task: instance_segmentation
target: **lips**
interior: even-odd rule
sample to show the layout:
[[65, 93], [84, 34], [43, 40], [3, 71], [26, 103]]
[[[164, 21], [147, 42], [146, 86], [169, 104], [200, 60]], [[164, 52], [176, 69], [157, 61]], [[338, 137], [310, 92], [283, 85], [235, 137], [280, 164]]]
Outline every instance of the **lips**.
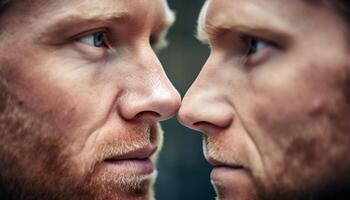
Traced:
[[104, 161], [107, 162], [114, 162], [130, 160], [135, 160], [135, 161], [139, 160], [139, 161], [151, 159], [149, 158], [156, 152], [157, 148], [151, 145], [149, 145], [149, 146], [133, 150], [123, 154], [119, 155], [115, 155], [107, 157]]
[[109, 156], [103, 160], [103, 162], [99, 164], [99, 169], [110, 175], [108, 176], [115, 177], [120, 176], [120, 174], [146, 175], [151, 175], [156, 170], [154, 163], [151, 158], [154, 153], [156, 152], [157, 148], [151, 145], [133, 150], [126, 153]]
[[240, 164], [234, 163], [229, 163], [222, 161], [219, 160], [212, 157], [208, 157], [208, 161], [213, 167], [217, 168], [222, 167], [238, 170], [240, 170], [244, 169], [244, 166]]
[[214, 167], [211, 172], [210, 176], [212, 183], [223, 188], [235, 188], [235, 190], [240, 190], [244, 188], [245, 188], [245, 183], [251, 184], [252, 179], [252, 175], [249, 169], [237, 162], [225, 162], [221, 160], [212, 157], [208, 157], [208, 162]]

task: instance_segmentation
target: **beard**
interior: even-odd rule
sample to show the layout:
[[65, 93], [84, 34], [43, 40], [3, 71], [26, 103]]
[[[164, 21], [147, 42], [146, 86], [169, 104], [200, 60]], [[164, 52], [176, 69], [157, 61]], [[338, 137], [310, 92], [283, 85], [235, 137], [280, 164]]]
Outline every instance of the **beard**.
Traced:
[[[117, 176], [114, 173], [113, 176], [102, 170], [98, 170], [101, 155], [90, 159], [95, 159], [87, 170], [81, 170], [81, 163], [74, 161], [69, 141], [68, 143], [64, 136], [65, 134], [58, 131], [43, 118], [39, 117], [32, 111], [26, 107], [24, 102], [20, 101], [8, 88], [6, 82], [0, 80], [0, 165], [0, 199], [32, 200], [42, 199], [59, 200], [92, 199], [96, 200], [109, 199], [119, 200], [124, 199], [134, 199], [136, 200], [153, 199], [152, 184], [153, 186], [156, 173], [144, 175], [122, 173]], [[159, 126], [148, 128], [149, 132], [133, 134], [143, 136], [136, 139], [136, 144], [142, 144], [149, 143], [151, 139], [161, 141], [161, 137]], [[106, 151], [101, 153], [106, 155], [113, 151], [102, 145], [97, 149], [103, 149]], [[135, 147], [135, 144], [125, 144], [118, 148], [113, 148], [119, 151], [122, 148]]]
[[[251, 174], [252, 184], [248, 191], [243, 196], [232, 196], [236, 188], [230, 188], [230, 186], [215, 185], [213, 181], [213, 186], [217, 195], [216, 200], [227, 199], [263, 200], [338, 200], [350, 199], [350, 169], [346, 166], [341, 171], [339, 166], [334, 172], [333, 176], [329, 174], [325, 174], [322, 182], [315, 186], [310, 186], [302, 182], [291, 187], [286, 186], [281, 182], [273, 185], [267, 184], [265, 180]], [[206, 156], [210, 156], [216, 158], [220, 158], [224, 160], [221, 156], [220, 152], [221, 144], [209, 137], [204, 137], [203, 142], [203, 150]], [[338, 174], [336, 174], [341, 172], [344, 175], [340, 178]], [[239, 158], [239, 155], [234, 155], [235, 159]], [[295, 177], [301, 178], [299, 175]], [[288, 160], [285, 161], [287, 164]]]

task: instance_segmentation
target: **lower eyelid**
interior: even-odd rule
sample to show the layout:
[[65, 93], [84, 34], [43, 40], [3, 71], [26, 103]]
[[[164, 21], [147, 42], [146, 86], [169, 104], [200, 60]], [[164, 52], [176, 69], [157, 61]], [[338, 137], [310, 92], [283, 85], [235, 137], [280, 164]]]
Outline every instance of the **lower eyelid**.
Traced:
[[90, 60], [100, 60], [106, 57], [108, 54], [107, 50], [104, 48], [97, 48], [83, 43], [76, 41], [73, 45], [73, 47], [77, 53], [84, 57], [85, 59]]
[[255, 54], [249, 55], [246, 60], [245, 65], [250, 66], [256, 66], [264, 64], [269, 59], [272, 57], [275, 51], [271, 46], [268, 45], [266, 46]]

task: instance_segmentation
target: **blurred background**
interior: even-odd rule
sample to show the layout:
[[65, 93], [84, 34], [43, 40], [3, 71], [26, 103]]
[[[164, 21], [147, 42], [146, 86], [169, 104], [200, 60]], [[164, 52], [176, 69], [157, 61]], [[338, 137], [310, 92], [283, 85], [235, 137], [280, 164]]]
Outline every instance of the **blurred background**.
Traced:
[[[160, 156], [160, 159], [158, 164], [159, 174], [156, 185], [156, 194], [157, 200], [214, 200], [215, 194], [210, 182], [210, 174], [211, 168], [204, 158], [202, 150], [202, 137], [199, 133], [186, 128], [180, 125], [175, 118], [162, 123], [165, 134], [164, 146]], [[168, 39], [170, 43], [169, 47], [159, 53], [160, 59], [169, 78], [180, 93], [182, 97], [194, 80], [209, 55], [209, 49], [206, 45], [202, 45], [194, 36], [196, 32], [197, 18], [201, 8], [205, 0], [168, 0], [169, 5], [176, 13], [177, 19], [175, 24], [169, 32]]]

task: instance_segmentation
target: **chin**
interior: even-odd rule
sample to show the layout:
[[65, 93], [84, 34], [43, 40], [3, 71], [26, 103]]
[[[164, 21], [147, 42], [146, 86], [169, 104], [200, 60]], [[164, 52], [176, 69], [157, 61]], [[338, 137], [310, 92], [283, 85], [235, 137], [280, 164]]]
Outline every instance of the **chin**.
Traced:
[[253, 188], [250, 189], [252, 190], [240, 191], [235, 188], [230, 188], [216, 185], [214, 188], [216, 192], [217, 196], [216, 199], [219, 200], [261, 200], [255, 193]]
[[155, 170], [152, 174], [125, 174], [117, 176], [111, 176], [111, 174], [98, 174], [92, 178], [89, 184], [90, 191], [87, 193], [92, 193], [91, 199], [98, 200], [151, 200], [155, 199], [154, 194], [153, 188], [157, 174]]

